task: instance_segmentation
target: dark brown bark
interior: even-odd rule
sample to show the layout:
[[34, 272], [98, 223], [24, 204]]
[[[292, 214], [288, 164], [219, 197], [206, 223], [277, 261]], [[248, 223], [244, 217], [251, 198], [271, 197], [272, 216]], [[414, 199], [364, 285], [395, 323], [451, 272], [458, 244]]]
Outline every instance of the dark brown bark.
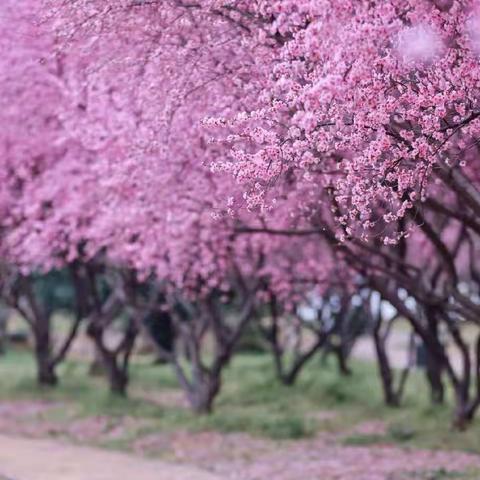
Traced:
[[88, 374], [93, 377], [99, 377], [105, 374], [105, 371], [102, 359], [100, 354], [97, 348], [95, 346], [94, 349], [93, 359], [90, 364], [88, 371]]
[[115, 395], [126, 396], [129, 379], [129, 366], [131, 354], [133, 350], [138, 333], [135, 321], [133, 319], [129, 319], [127, 327], [123, 333], [123, 337], [116, 348], [108, 348], [105, 341], [105, 331], [96, 318], [89, 324], [87, 331], [88, 335], [92, 340], [101, 363], [101, 367], [108, 380], [110, 392]]
[[325, 344], [328, 334], [324, 333], [325, 334], [319, 334], [311, 347], [304, 352], [296, 352], [293, 362], [289, 367], [285, 367], [283, 356], [276, 359], [276, 364], [280, 365], [279, 369], [277, 368], [278, 377], [285, 386], [292, 386], [297, 382], [299, 375], [303, 368], [321, 349]]
[[396, 317], [389, 320], [389, 324], [382, 330], [383, 321], [381, 308], [377, 313], [373, 328], [373, 338], [377, 359], [377, 364], [383, 392], [385, 404], [392, 407], [399, 407], [402, 401], [407, 381], [414, 362], [414, 350], [415, 346], [413, 332], [410, 336], [408, 351], [408, 358], [406, 366], [399, 372], [398, 378], [396, 378], [395, 372], [390, 363], [387, 347], [387, 341]]
[[[430, 387], [430, 396], [432, 404], [440, 404], [444, 403], [445, 393], [445, 389], [443, 381], [443, 369], [441, 363], [438, 362], [435, 357], [429, 349], [425, 347], [426, 355], [426, 359], [425, 372], [428, 383]], [[427, 328], [431, 335], [439, 339], [439, 325], [434, 316], [433, 317], [427, 312], [426, 316], [427, 320]]]
[[198, 415], [212, 414], [214, 401], [220, 391], [221, 385], [221, 380], [220, 376], [214, 377], [208, 374], [196, 387], [188, 391], [187, 396], [192, 409]]
[[373, 337], [377, 359], [377, 364], [381, 381], [385, 404], [389, 406], [396, 407], [400, 406], [400, 399], [394, 388], [394, 378], [392, 370], [386, 350], [385, 345], [380, 333], [380, 322], [374, 327]]
[[338, 371], [340, 375], [345, 376], [351, 376], [352, 372], [348, 365], [348, 356], [342, 343], [341, 345], [334, 347], [332, 350], [334, 354], [337, 361]]
[[[100, 282], [107, 273], [93, 264], [86, 264], [77, 268], [73, 273], [76, 298], [78, 311], [82, 313], [87, 322], [87, 334], [94, 344], [96, 360], [101, 364], [101, 369], [107, 378], [111, 393], [126, 397], [129, 380], [129, 369], [130, 359], [139, 330], [137, 323], [137, 310], [134, 304], [127, 306], [128, 299], [125, 293], [127, 289], [125, 282], [132, 280], [132, 275], [123, 275], [117, 271], [112, 272], [112, 285], [110, 293], [102, 297], [99, 287]], [[107, 338], [110, 329], [123, 313], [126, 324], [122, 327], [120, 325], [116, 332], [121, 332], [121, 337], [116, 346], [112, 347], [108, 345]]]
[[[312, 344], [307, 349], [302, 349], [301, 341], [297, 341], [291, 353], [293, 357], [288, 363], [287, 354], [281, 340], [280, 324], [281, 310], [275, 295], [270, 294], [270, 325], [261, 327], [261, 331], [271, 350], [274, 361], [276, 376], [281, 383], [286, 386], [293, 386], [297, 381], [302, 370], [315, 355], [325, 346], [333, 327], [328, 330], [324, 330], [321, 317], [322, 311], [317, 312], [318, 316], [318, 320], [317, 324], [305, 324], [298, 318], [299, 324], [297, 333], [300, 337], [303, 328], [315, 337]], [[343, 365], [346, 370], [346, 360], [344, 359]]]
[[[230, 361], [242, 335], [251, 320], [254, 310], [254, 295], [251, 291], [241, 294], [242, 300], [235, 316], [235, 322], [228, 321], [227, 314], [218, 303], [218, 294], [214, 292], [205, 299], [192, 307], [189, 314], [179, 315], [176, 307], [172, 304], [171, 311], [175, 337], [177, 340], [172, 351], [163, 350], [159, 345], [159, 352], [163, 359], [171, 364], [179, 382], [184, 391], [192, 411], [199, 415], [210, 414], [213, 409], [214, 402], [221, 388], [223, 371]], [[207, 362], [205, 356], [213, 357]], [[175, 302], [180, 302], [176, 297]], [[213, 340], [213, 352], [211, 350]]]
[[19, 277], [17, 287], [13, 293], [9, 296], [12, 306], [22, 315], [30, 329], [33, 339], [37, 373], [37, 380], [40, 385], [45, 386], [55, 386], [58, 382], [58, 378], [56, 374], [56, 369], [59, 364], [64, 361], [78, 333], [81, 321], [80, 315], [75, 317], [66, 336], [60, 343], [56, 352], [52, 333], [51, 318], [53, 312], [48, 311], [41, 303], [36, 296], [33, 286], [33, 280], [29, 277]]
[[7, 344], [7, 325], [9, 313], [8, 309], [0, 305], [0, 355], [2, 355], [6, 352]]
[[35, 344], [34, 348], [37, 368], [37, 380], [40, 385], [47, 386], [53, 386], [58, 383], [58, 379], [55, 373], [55, 364], [52, 357], [51, 335], [50, 328], [50, 318], [44, 315], [40, 315], [36, 317], [33, 329], [34, 341]]

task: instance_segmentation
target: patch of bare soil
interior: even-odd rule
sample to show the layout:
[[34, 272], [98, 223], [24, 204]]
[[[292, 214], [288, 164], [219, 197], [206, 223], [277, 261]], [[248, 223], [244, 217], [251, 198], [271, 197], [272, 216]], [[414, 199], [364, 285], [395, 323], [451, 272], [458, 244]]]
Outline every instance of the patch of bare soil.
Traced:
[[64, 411], [70, 407], [63, 404], [44, 401], [18, 401], [14, 402], [0, 402], [0, 434], [12, 435], [32, 438], [59, 437], [67, 438], [75, 442], [89, 444], [118, 440], [149, 426], [149, 421], [126, 416], [116, 418], [105, 416], [96, 416], [84, 418], [73, 418], [67, 421], [56, 422], [51, 419], [50, 414], [57, 409]]
[[156, 433], [145, 436], [135, 442], [133, 447], [136, 452], [151, 455], [164, 455], [178, 462], [191, 464], [214, 471], [218, 470], [227, 471], [232, 464], [250, 462], [259, 457], [275, 450], [277, 444], [268, 440], [253, 437], [247, 434], [239, 433], [224, 434], [217, 432], [203, 432], [195, 433], [183, 431], [170, 433]]
[[379, 436], [386, 435], [387, 431], [387, 426], [384, 421], [378, 420], [373, 420], [371, 421], [363, 422], [355, 426], [348, 434], [357, 435], [377, 435]]
[[189, 406], [183, 391], [176, 389], [169, 390], [165, 389], [158, 391], [132, 391], [132, 398], [137, 398], [154, 404], [160, 407], [169, 408], [173, 407], [188, 410]]
[[96, 416], [72, 421], [69, 425], [64, 428], [63, 434], [76, 441], [88, 444], [94, 442], [103, 442], [123, 439], [141, 429], [146, 428], [150, 423], [146, 420], [126, 416], [113, 418], [105, 416]]
[[48, 414], [53, 410], [64, 407], [61, 403], [57, 403], [37, 400], [32, 401], [22, 400], [12, 402], [0, 402], [0, 432], [4, 434], [20, 435], [24, 436], [40, 438], [57, 434], [57, 425], [47, 419]]

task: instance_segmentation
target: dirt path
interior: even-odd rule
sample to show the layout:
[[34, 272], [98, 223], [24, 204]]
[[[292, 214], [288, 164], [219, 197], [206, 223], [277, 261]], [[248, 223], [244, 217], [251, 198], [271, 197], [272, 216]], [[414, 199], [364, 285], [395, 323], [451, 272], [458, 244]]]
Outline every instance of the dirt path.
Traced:
[[[322, 431], [312, 438], [278, 442], [241, 433], [171, 431], [139, 432], [143, 424], [130, 417], [115, 418], [115, 425], [107, 416], [73, 420], [67, 424], [56, 424], [42, 416], [59, 405], [41, 401], [0, 402], [0, 480], [300, 480], [425, 480], [453, 478], [472, 480], [480, 480], [480, 456], [457, 451], [431, 451], [388, 443], [388, 438], [371, 445], [348, 445], [345, 439], [370, 435], [382, 438], [387, 432], [387, 425], [380, 420], [366, 421], [341, 432]], [[119, 453], [93, 447], [81, 447], [77, 444], [105, 444], [106, 440], [122, 439], [131, 434], [128, 447], [133, 454]], [[336, 415], [334, 411], [318, 411], [315, 417], [326, 419]]]
[[[23, 439], [0, 435], [0, 480], [272, 480], [398, 480], [454, 478], [469, 480], [479, 480], [480, 457], [459, 452], [448, 452], [405, 449], [386, 445], [379, 445], [367, 447], [349, 447], [325, 441], [321, 438], [287, 443], [274, 449], [265, 448], [264, 442], [250, 444], [252, 439], [244, 435], [223, 435], [216, 433], [191, 434], [183, 442], [182, 455], [172, 456], [178, 464], [146, 459], [141, 456], [136, 456], [87, 447], [73, 446], [58, 440]], [[242, 447], [253, 449], [248, 456]], [[467, 474], [473, 467], [477, 473]], [[233, 458], [225, 451], [230, 450]]]
[[220, 478], [203, 470], [193, 467], [173, 465], [165, 462], [143, 459], [125, 454], [69, 445], [48, 440], [26, 439], [7, 437], [0, 435], [0, 480], [6, 479], [11, 480], [124, 480], [220, 480]]

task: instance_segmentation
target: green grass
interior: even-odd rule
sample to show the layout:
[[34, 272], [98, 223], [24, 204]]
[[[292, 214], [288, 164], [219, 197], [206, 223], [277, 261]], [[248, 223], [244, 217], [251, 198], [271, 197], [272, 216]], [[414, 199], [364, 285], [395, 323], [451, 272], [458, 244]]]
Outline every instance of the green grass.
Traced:
[[[57, 388], [39, 390], [35, 383], [34, 368], [30, 353], [17, 349], [0, 358], [0, 400], [29, 399], [33, 398], [61, 402], [62, 406], [49, 412], [48, 419], [59, 423], [96, 416], [120, 417], [127, 416], [145, 420], [141, 429], [125, 433], [125, 438], [107, 442], [107, 446], [122, 447], [133, 437], [151, 432], [181, 430], [215, 430], [223, 432], [244, 432], [276, 439], [294, 439], [309, 436], [320, 430], [344, 432], [343, 443], [354, 445], [382, 443], [396, 443], [402, 446], [464, 450], [480, 453], [480, 429], [478, 423], [465, 433], [453, 432], [450, 427], [451, 406], [433, 407], [429, 404], [427, 389], [421, 374], [413, 374], [407, 390], [403, 408], [391, 409], [384, 407], [375, 367], [365, 362], [354, 362], [352, 377], [339, 377], [336, 367], [313, 360], [294, 387], [284, 387], [275, 380], [271, 359], [267, 354], [239, 355], [225, 373], [223, 390], [216, 403], [214, 412], [211, 416], [197, 417], [177, 404], [162, 406], [149, 399], [149, 394], [161, 395], [162, 391], [170, 393], [179, 387], [169, 367], [152, 365], [149, 359], [136, 359], [132, 367], [132, 390], [134, 398], [126, 399], [111, 397], [102, 378], [92, 378], [87, 375], [88, 364], [78, 361], [67, 361], [59, 370], [61, 383]], [[387, 425], [386, 435], [364, 435], [352, 433], [352, 427], [364, 421], [383, 419]], [[321, 414], [332, 411], [336, 412], [335, 416]]]

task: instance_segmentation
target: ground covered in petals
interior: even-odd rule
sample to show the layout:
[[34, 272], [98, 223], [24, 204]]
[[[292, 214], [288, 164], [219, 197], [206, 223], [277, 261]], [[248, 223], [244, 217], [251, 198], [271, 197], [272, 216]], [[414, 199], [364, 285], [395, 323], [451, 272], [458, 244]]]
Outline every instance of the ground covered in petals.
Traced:
[[[133, 441], [130, 446], [135, 456], [129, 457], [129, 463], [135, 465], [136, 461], [140, 472], [146, 464], [146, 457], [163, 463], [163, 470], [172, 468], [172, 475], [176, 472], [173, 467], [182, 466], [193, 480], [202, 473], [211, 474], [213, 479], [236, 480], [296, 480], [300, 478], [315, 480], [399, 480], [415, 479], [436, 480], [459, 478], [475, 480], [480, 476], [480, 459], [478, 455], [454, 451], [440, 451], [406, 448], [381, 443], [367, 446], [347, 446], [344, 436], [321, 434], [311, 439], [281, 442], [256, 438], [247, 434], [208, 432], [183, 432], [150, 434]], [[125, 427], [130, 419], [123, 419], [116, 425], [107, 426], [105, 421], [92, 419], [90, 432], [85, 423], [74, 423], [70, 429], [45, 429], [45, 425], [30, 416], [34, 411], [34, 418], [44, 408], [46, 404], [25, 403], [19, 407], [30, 420], [31, 430], [20, 429], [16, 432], [12, 422], [7, 433], [28, 435], [69, 437], [71, 442], [90, 442], [96, 437], [113, 438], [116, 431]], [[52, 458], [53, 464], [58, 457], [58, 471], [63, 470], [62, 459], [77, 455], [74, 447], [57, 439], [52, 444], [56, 453]], [[32, 458], [36, 451], [42, 456], [41, 450], [35, 448], [36, 439], [16, 444], [16, 455], [22, 456], [22, 449], [29, 449], [27, 457], [32, 466], [32, 476], [40, 458]], [[94, 455], [101, 464], [108, 462], [110, 453], [98, 447]], [[113, 465], [109, 468], [112, 480], [124, 474]], [[8, 435], [0, 438], [0, 444], [10, 441]], [[10, 406], [2, 404], [0, 408], [5, 411]], [[84, 429], [84, 436], [79, 435], [81, 425]], [[7, 422], [3, 421], [1, 425], [3, 431]], [[23, 465], [22, 473], [28, 472]]]
[[[102, 377], [86, 379], [87, 366], [79, 361], [70, 361], [65, 368], [60, 386], [54, 390], [36, 391], [32, 366], [27, 355], [17, 351], [0, 363], [0, 438], [25, 439], [31, 442], [47, 439], [55, 445], [57, 450], [88, 447], [99, 456], [111, 449], [129, 453], [128, 462], [152, 460], [167, 465], [180, 466], [224, 480], [380, 480], [435, 480], [480, 478], [479, 426], [475, 424], [467, 432], [457, 433], [451, 430], [448, 406], [433, 408], [429, 406], [427, 393], [419, 388], [415, 374], [411, 380], [405, 408], [393, 409], [383, 408], [381, 395], [372, 366], [362, 361], [355, 362], [352, 378], [339, 381], [335, 365], [315, 362], [306, 369], [298, 385], [288, 388], [279, 386], [274, 377], [269, 356], [241, 355], [227, 372], [225, 387], [211, 416], [198, 418], [191, 413], [167, 367], [150, 364], [140, 358], [136, 360], [129, 399], [115, 399], [106, 393]], [[121, 477], [121, 472], [112, 472], [112, 479]], [[17, 378], [11, 375], [12, 368], [17, 370]]]

